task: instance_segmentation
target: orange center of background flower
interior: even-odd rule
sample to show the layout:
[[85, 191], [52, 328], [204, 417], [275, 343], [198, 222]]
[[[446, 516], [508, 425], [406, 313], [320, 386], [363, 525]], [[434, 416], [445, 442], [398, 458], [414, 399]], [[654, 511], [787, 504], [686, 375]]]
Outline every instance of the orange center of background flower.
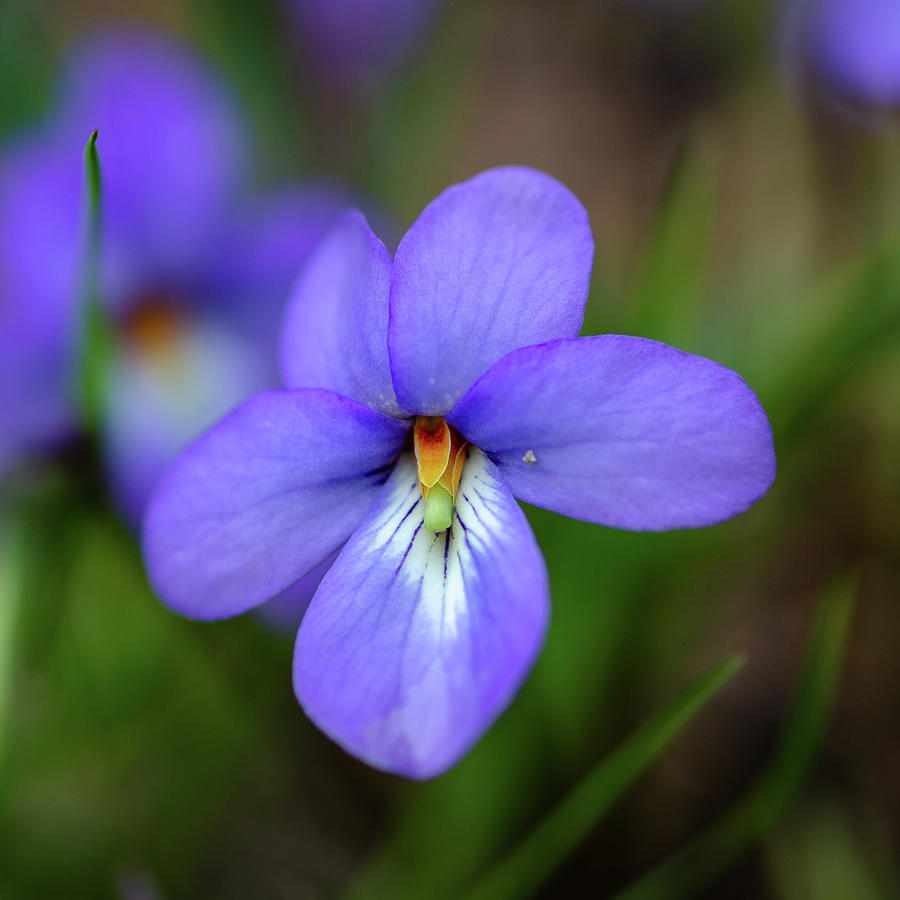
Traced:
[[148, 355], [159, 355], [170, 351], [184, 332], [186, 325], [186, 318], [177, 305], [165, 296], [149, 295], [138, 302], [125, 318], [123, 324], [123, 334], [130, 346], [137, 352]]

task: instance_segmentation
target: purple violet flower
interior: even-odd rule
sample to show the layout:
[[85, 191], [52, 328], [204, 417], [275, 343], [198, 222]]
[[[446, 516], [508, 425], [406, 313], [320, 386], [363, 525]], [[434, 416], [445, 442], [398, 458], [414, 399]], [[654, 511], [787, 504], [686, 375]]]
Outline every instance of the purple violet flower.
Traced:
[[516, 167], [491, 170], [447, 190], [428, 206], [403, 238], [393, 259], [359, 213], [349, 212], [312, 256], [294, 290], [282, 338], [281, 368], [288, 389], [257, 394], [200, 437], [163, 475], [145, 517], [143, 544], [150, 581], [170, 608], [195, 619], [217, 619], [245, 612], [303, 576], [343, 544], [312, 600], [297, 635], [293, 676], [296, 695], [310, 718], [345, 749], [375, 767], [414, 778], [434, 777], [456, 762], [507, 705], [537, 657], [548, 621], [549, 589], [544, 561], [517, 498], [571, 517], [620, 528], [654, 531], [710, 525], [740, 513], [766, 493], [776, 469], [768, 419], [751, 389], [730, 369], [650, 340], [616, 335], [580, 337], [594, 248], [586, 211], [567, 189], [544, 173]]
[[802, 56], [818, 77], [832, 89], [838, 97], [878, 107], [897, 107], [900, 103], [900, 4], [895, 0], [795, 0], [790, 16], [787, 39], [790, 46]]
[[300, 39], [312, 67], [328, 80], [363, 87], [408, 56], [423, 39], [446, 0], [284, 0], [287, 12], [297, 24]]
[[112, 493], [124, 516], [137, 526], [152, 485], [162, 469], [200, 430], [253, 392], [279, 383], [273, 359], [284, 299], [302, 261], [337, 219], [349, 199], [343, 191], [320, 185], [296, 185], [264, 198], [248, 196], [247, 145], [241, 121], [223, 84], [187, 49], [160, 34], [119, 29], [95, 36], [79, 44], [66, 59], [58, 103], [44, 126], [21, 138], [0, 158], [0, 357], [0, 473], [22, 457], [53, 446], [76, 431], [73, 390], [83, 198], [82, 148], [91, 129], [98, 128], [103, 181], [102, 298], [114, 329], [115, 346], [101, 437]]

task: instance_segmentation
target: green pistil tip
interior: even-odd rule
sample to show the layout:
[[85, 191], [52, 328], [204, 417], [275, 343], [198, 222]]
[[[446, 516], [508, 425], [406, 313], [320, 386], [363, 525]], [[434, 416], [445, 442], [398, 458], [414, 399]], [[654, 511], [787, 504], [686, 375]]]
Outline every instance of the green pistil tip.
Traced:
[[425, 528], [434, 532], [443, 532], [451, 526], [454, 503], [453, 497], [441, 484], [435, 484], [429, 490], [425, 502], [424, 524]]

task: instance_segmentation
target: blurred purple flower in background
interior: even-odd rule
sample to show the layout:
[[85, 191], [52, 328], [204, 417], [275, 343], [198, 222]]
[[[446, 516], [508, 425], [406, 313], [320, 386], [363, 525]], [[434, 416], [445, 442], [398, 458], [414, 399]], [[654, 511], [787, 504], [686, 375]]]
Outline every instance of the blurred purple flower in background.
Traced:
[[300, 40], [305, 52], [305, 58], [319, 75], [333, 82], [341, 82], [362, 89], [413, 52], [425, 37], [446, 0], [284, 0], [288, 13], [297, 25]]
[[223, 84], [185, 48], [158, 33], [114, 30], [81, 43], [67, 58], [56, 107], [44, 126], [18, 139], [0, 160], [0, 354], [3, 358], [0, 466], [59, 441], [74, 431], [72, 377], [77, 338], [77, 293], [81, 250], [82, 148], [91, 129], [98, 129], [104, 183], [101, 294], [116, 337], [102, 428], [103, 451], [114, 498], [126, 517], [136, 525], [151, 487], [161, 469], [193, 435], [252, 392], [278, 383], [272, 359], [284, 302], [299, 265], [349, 201], [339, 190], [316, 184], [284, 186], [267, 198], [250, 196], [247, 164], [249, 152], [241, 121]]
[[[74, 336], [77, 323], [73, 295], [76, 285], [72, 279], [77, 267], [79, 151], [73, 150], [74, 195], [70, 197], [72, 183], [57, 157], [39, 141], [24, 140], [7, 149], [0, 165], [0, 374], [0, 481], [12, 465], [31, 454], [57, 445], [77, 430], [69, 385], [74, 365]], [[75, 222], [68, 214], [73, 203]]]
[[612, 335], [579, 338], [594, 251], [586, 213], [572, 193], [548, 176], [530, 169], [502, 167], [450, 188], [429, 205], [405, 235], [393, 259], [358, 213], [349, 213], [314, 253], [296, 286], [282, 337], [282, 374], [288, 390], [259, 393], [217, 424], [181, 455], [160, 482], [145, 516], [144, 552], [151, 581], [167, 605], [192, 618], [215, 619], [239, 614], [284, 589], [344, 545], [319, 586], [298, 632], [294, 665], [295, 694], [312, 720], [348, 751], [379, 768], [416, 778], [434, 777], [459, 759], [509, 702], [540, 650], [548, 618], [549, 593], [544, 560], [515, 497], [574, 518], [638, 531], [706, 526], [736, 515], [764, 495], [775, 474], [771, 428], [753, 391], [730, 369], [650, 340]]
[[900, 2], [896, 0], [798, 0], [790, 9], [788, 42], [793, 54], [798, 54], [816, 78], [842, 98], [872, 106], [893, 107], [900, 105]]

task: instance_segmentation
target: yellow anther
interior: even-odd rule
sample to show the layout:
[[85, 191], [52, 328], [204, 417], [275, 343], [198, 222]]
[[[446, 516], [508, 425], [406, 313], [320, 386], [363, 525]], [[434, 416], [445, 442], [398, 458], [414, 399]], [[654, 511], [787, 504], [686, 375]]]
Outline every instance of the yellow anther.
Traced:
[[425, 527], [435, 531], [442, 531], [451, 526], [454, 502], [467, 453], [465, 440], [440, 417], [417, 416], [414, 424], [413, 435], [414, 450], [417, 462], [419, 485], [425, 501]]
[[429, 488], [438, 482], [448, 466], [451, 449], [451, 429], [442, 418], [417, 416], [413, 430], [414, 450], [418, 467], [419, 481], [425, 488]]

